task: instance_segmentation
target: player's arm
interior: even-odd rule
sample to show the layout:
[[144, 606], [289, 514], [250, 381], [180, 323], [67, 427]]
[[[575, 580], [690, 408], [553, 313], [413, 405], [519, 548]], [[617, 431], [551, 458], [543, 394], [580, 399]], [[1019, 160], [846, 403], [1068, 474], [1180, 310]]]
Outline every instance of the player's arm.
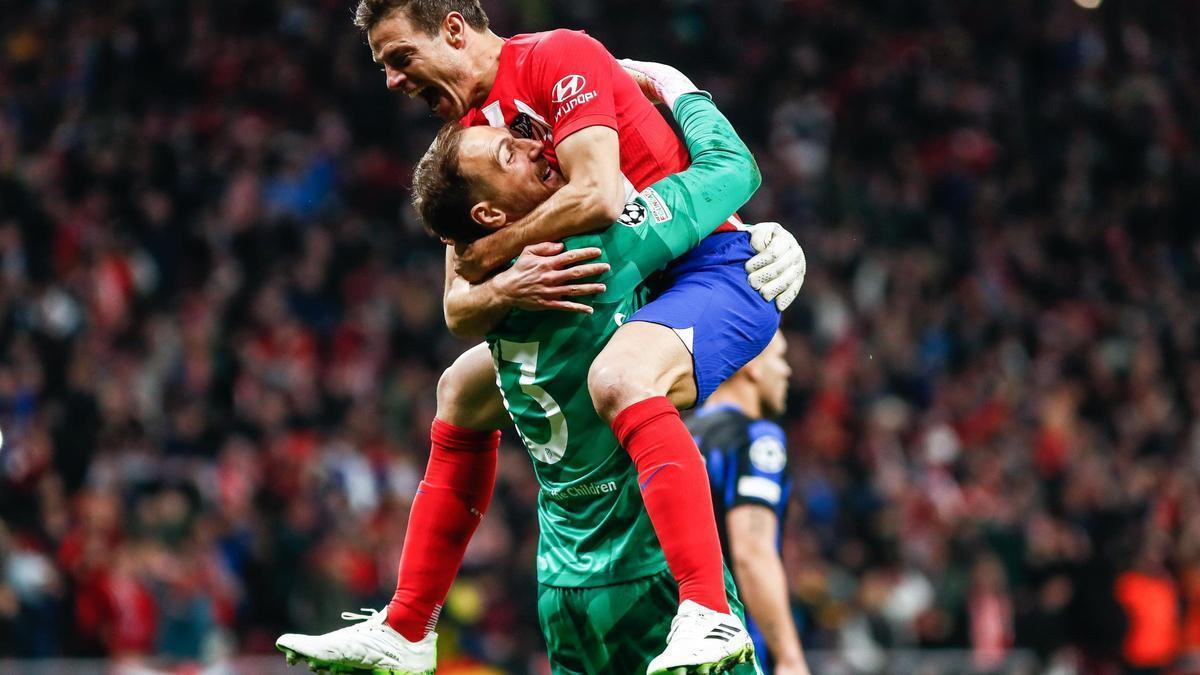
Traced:
[[444, 292], [443, 301], [445, 321], [451, 334], [461, 338], [475, 337], [484, 335], [502, 320], [509, 310], [508, 302], [497, 286], [495, 278], [486, 284], [479, 284], [474, 287], [454, 273], [455, 256], [453, 246], [447, 246], [446, 253]]
[[671, 226], [660, 228], [663, 234], [686, 245], [680, 255], [709, 235], [748, 201], [763, 182], [751, 152], [707, 93], [697, 92], [680, 96], [670, 109], [681, 130], [691, 158], [691, 166], [654, 184], [651, 188], [664, 198], [673, 215]]
[[605, 126], [592, 126], [577, 132], [556, 146], [559, 167], [567, 183], [523, 218], [511, 225], [457, 250], [456, 272], [468, 280], [478, 281], [493, 269], [509, 260], [526, 245], [557, 240], [610, 225], [620, 215], [625, 199], [624, 183], [620, 173], [618, 136], [615, 129]]
[[444, 305], [445, 319], [450, 332], [459, 337], [482, 337], [494, 328], [512, 308], [532, 310], [556, 310], [591, 313], [592, 307], [567, 298], [600, 293], [606, 289], [604, 283], [584, 282], [586, 278], [606, 272], [610, 268], [607, 263], [580, 264], [601, 255], [599, 248], [586, 248], [564, 251], [561, 242], [547, 242], [525, 248], [511, 267], [482, 284], [471, 284], [454, 273], [453, 248], [447, 247]]
[[762, 181], [757, 166], [749, 150], [706, 93], [690, 93], [679, 98], [672, 111], [681, 128], [692, 162], [687, 169], [657, 182], [640, 194], [630, 206], [642, 209], [632, 219], [625, 213], [619, 222], [599, 235], [601, 246], [614, 266], [612, 271], [600, 280], [607, 282], [607, 290], [596, 299], [602, 302], [621, 297], [655, 271], [694, 247], [727, 219], [751, 197]]
[[727, 498], [726, 527], [735, 581], [750, 616], [759, 627], [777, 664], [777, 674], [807, 675], [798, 635], [790, 612], [786, 579], [778, 547], [780, 508], [788, 497], [787, 452], [783, 430], [771, 422], [757, 421], [749, 426], [747, 443], [738, 449], [736, 463], [736, 482]]
[[458, 250], [457, 274], [471, 281], [478, 282], [490, 271], [508, 262], [526, 245], [557, 240], [608, 226], [618, 218], [626, 198], [625, 181], [621, 173], [613, 72], [621, 72], [604, 46], [580, 31], [550, 31], [529, 53], [527, 71], [534, 99], [531, 104], [546, 114], [547, 123], [551, 125], [559, 167], [567, 184], [523, 218], [506, 228]]
[[[751, 246], [757, 253], [747, 261], [745, 267], [750, 285], [767, 300], [775, 302], [780, 311], [785, 311], [798, 294], [802, 286], [806, 272], [806, 260], [802, 249], [794, 237], [778, 223], [768, 222], [745, 227], [751, 234]], [[680, 71], [665, 64], [624, 59], [620, 63], [639, 85], [643, 92], [651, 101], [664, 103], [673, 108], [675, 101], [684, 94], [697, 91], [696, 86]]]
[[733, 569], [740, 596], [750, 616], [758, 626], [776, 663], [776, 672], [803, 675], [808, 673], [798, 635], [789, 606], [786, 575], [776, 545], [778, 519], [773, 509], [761, 504], [749, 503], [736, 506], [727, 513], [726, 522]]
[[[689, 250], [710, 234], [750, 199], [761, 183], [761, 176], [755, 160], [732, 126], [706, 93], [690, 93], [682, 96], [673, 104], [672, 112], [682, 131], [691, 159], [691, 164], [687, 169], [657, 182], [642, 195], [650, 209], [652, 227], [677, 256]], [[656, 197], [662, 200], [662, 204], [653, 203]]]

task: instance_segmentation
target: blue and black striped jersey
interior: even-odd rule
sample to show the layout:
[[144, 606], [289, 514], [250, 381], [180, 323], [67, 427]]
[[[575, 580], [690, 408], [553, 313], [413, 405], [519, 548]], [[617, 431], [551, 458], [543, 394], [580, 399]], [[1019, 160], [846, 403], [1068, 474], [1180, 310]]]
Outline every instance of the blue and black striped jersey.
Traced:
[[[772, 509], [778, 517], [779, 529], [776, 534], [776, 544], [778, 548], [791, 486], [787, 470], [788, 459], [785, 436], [781, 427], [770, 421], [753, 419], [732, 405], [711, 405], [700, 409], [686, 422], [706, 462], [718, 528], [727, 565], [732, 569], [727, 527], [727, 513], [740, 505], [759, 505]], [[754, 641], [761, 665], [769, 672], [770, 662], [764, 639], [751, 618], [747, 615], [747, 627]]]

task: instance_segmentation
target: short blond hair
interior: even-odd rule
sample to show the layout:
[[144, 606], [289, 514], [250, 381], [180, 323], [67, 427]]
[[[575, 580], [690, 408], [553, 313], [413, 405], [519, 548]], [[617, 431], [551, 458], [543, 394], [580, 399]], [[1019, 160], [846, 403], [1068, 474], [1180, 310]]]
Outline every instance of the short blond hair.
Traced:
[[414, 169], [412, 187], [412, 201], [426, 228], [436, 236], [458, 243], [469, 243], [486, 235], [488, 231], [470, 217], [470, 211], [475, 202], [475, 196], [470, 183], [461, 170], [460, 157], [461, 138], [465, 130], [458, 122], [449, 122], [443, 126], [428, 149]]

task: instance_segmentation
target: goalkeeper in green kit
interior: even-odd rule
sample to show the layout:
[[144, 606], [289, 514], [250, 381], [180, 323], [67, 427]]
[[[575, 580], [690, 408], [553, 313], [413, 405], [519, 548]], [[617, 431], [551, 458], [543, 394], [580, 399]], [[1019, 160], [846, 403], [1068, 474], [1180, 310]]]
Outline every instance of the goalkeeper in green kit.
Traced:
[[[745, 617], [727, 570], [724, 583], [734, 615], [711, 613], [712, 620], [682, 624], [672, 621], [678, 608], [678, 590], [646, 511], [633, 461], [595, 409], [586, 381], [593, 360], [624, 321], [635, 314], [650, 293], [643, 282], [682, 254], [705, 243], [728, 268], [730, 286], [695, 289], [697, 303], [712, 293], [743, 292], [770, 311], [746, 319], [773, 334], [778, 324], [778, 312], [746, 283], [743, 264], [752, 254], [745, 231], [708, 236], [751, 197], [762, 180], [752, 156], [707, 95], [693, 90], [659, 92], [682, 129], [692, 163], [688, 169], [657, 182], [627, 203], [619, 220], [605, 230], [565, 239], [566, 249], [598, 247], [607, 270], [595, 279], [605, 287], [591, 302], [592, 314], [513, 310], [487, 335], [504, 403], [533, 460], [540, 489], [538, 511], [540, 534], [537, 557], [539, 619], [554, 674], [756, 673], [752, 647], [738, 618]], [[483, 237], [521, 218], [565, 183], [543, 154], [542, 142], [514, 137], [506, 127], [464, 126], [451, 123], [440, 132], [414, 173], [414, 202], [427, 227], [443, 239], [461, 244]], [[346, 629], [318, 638], [323, 641], [354, 640], [361, 663], [407, 663], [409, 644], [377, 620], [378, 626]], [[713, 665], [700, 670], [671, 665], [679, 655], [660, 651], [672, 632], [670, 643], [701, 651], [709, 643], [745, 639]], [[746, 249], [746, 258], [729, 260], [729, 246]], [[393, 667], [373, 672], [427, 672]], [[697, 332], [686, 340], [717, 339]]]
[[[678, 593], [643, 505], [633, 464], [605, 422], [596, 414], [587, 385], [588, 367], [622, 322], [637, 311], [644, 300], [642, 284], [650, 275], [695, 246], [748, 200], [760, 183], [759, 171], [745, 146], [706, 95], [691, 92], [672, 102], [693, 162], [687, 170], [654, 184], [626, 206], [620, 220], [605, 231], [566, 239], [566, 248], [599, 247], [611, 269], [596, 280], [607, 288], [593, 300], [593, 314], [513, 311], [488, 336], [505, 404], [534, 461], [540, 487], [538, 568], [540, 620], [554, 673], [641, 673], [660, 650], [677, 609]], [[450, 126], [443, 130], [419, 166], [413, 195], [426, 224], [438, 235], [456, 242], [473, 240], [520, 218], [543, 198], [535, 182], [522, 180], [522, 173], [540, 177], [552, 169], [529, 140], [514, 139], [505, 128]], [[460, 194], [496, 194], [494, 199], [467, 203], [457, 218], [441, 220], [455, 177], [467, 182]], [[722, 665], [724, 669], [751, 658], [750, 644]], [[735, 632], [718, 624], [705, 628], [717, 637]], [[731, 580], [726, 579], [732, 607], [741, 614]], [[523, 163], [494, 161], [510, 152]], [[740, 264], [730, 269], [745, 286]], [[747, 238], [746, 233], [734, 232], [727, 236]]]

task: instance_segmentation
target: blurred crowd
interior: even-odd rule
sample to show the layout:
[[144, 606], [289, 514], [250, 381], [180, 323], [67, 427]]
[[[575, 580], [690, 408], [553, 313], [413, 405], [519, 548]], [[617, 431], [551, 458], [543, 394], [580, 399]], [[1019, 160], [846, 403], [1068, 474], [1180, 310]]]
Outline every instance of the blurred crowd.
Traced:
[[[1106, 0], [1093, 12], [1065, 0], [963, 3], [940, 0], [526, 0], [483, 3], [501, 36], [559, 26], [585, 28], [618, 55], [673, 63], [710, 91], [757, 154], [765, 184], [743, 213], [749, 221], [780, 220], [796, 233], [809, 255], [808, 283], [786, 320], [794, 374], [786, 426], [796, 487], [783, 542], [794, 607], [807, 648], [840, 651], [861, 672], [883, 670], [890, 648], [966, 648], [978, 673], [997, 669], [1011, 649], [1027, 649], [1055, 673], [1178, 672], [1200, 645], [1200, 48], [1200, 3]], [[467, 344], [449, 337], [441, 317], [442, 247], [426, 236], [406, 203], [410, 169], [438, 126], [422, 105], [387, 91], [344, 0], [111, 1], [17, 0], [0, 5], [0, 657], [97, 656], [187, 664], [235, 653], [268, 653], [278, 632], [336, 628], [340, 610], [382, 606], [390, 596], [411, 497], [423, 470], [438, 374]], [[506, 435], [497, 494], [443, 613], [441, 652], [465, 665], [484, 662], [504, 673], [545, 672], [533, 581], [536, 485], [516, 435]]]

